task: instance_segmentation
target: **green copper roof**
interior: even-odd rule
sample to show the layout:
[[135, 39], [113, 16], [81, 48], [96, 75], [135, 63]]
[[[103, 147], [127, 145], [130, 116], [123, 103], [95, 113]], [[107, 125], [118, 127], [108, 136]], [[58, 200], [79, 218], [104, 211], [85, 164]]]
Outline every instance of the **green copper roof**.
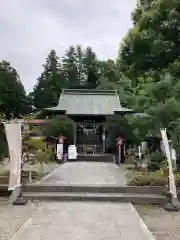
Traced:
[[87, 90], [81, 89], [83, 90], [71, 89], [64, 89], [61, 94], [60, 97], [59, 101], [58, 106], [50, 108], [46, 108], [46, 110], [53, 111], [61, 111], [68, 115], [112, 115], [116, 112], [132, 112], [132, 110], [125, 108], [122, 107], [120, 103], [119, 97], [116, 90]]

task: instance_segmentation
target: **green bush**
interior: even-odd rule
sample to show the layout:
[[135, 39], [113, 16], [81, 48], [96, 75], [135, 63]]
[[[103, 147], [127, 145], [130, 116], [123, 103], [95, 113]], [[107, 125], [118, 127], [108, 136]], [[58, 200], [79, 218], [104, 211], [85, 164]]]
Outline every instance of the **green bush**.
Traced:
[[44, 140], [43, 138], [33, 139], [29, 138], [31, 139], [27, 139], [24, 144], [28, 149], [30, 152], [34, 152], [38, 150], [45, 150], [45, 142], [42, 140]]
[[158, 169], [160, 169], [162, 162], [165, 161], [165, 157], [163, 156], [161, 152], [155, 152], [151, 153], [148, 157], [148, 161], [149, 163], [148, 165], [148, 169], [154, 171]]
[[175, 177], [176, 179], [176, 185], [179, 189], [180, 187], [180, 173], [178, 173], [180, 172], [176, 173]]
[[35, 158], [37, 162], [41, 165], [41, 171], [43, 174], [44, 170], [44, 164], [48, 164], [50, 159], [50, 154], [47, 152], [40, 150], [38, 150], [35, 155]]
[[46, 152], [48, 155], [47, 156], [50, 162], [54, 162], [56, 159], [55, 160], [55, 155], [52, 151], [48, 150]]
[[49, 137], [48, 136], [58, 137], [61, 135], [62, 135], [66, 138], [64, 143], [68, 145], [73, 143], [74, 132], [74, 128], [75, 126], [73, 121], [69, 118], [65, 116], [57, 116], [53, 118], [52, 119], [47, 121], [47, 123], [43, 126], [42, 130], [43, 136]]

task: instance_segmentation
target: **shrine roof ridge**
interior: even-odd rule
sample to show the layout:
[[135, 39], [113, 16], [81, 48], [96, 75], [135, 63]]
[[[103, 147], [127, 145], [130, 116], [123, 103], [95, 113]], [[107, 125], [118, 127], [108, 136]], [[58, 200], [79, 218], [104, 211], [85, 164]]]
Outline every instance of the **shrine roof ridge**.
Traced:
[[119, 97], [118, 92], [117, 90], [112, 90], [90, 89], [63, 89], [59, 99], [58, 105], [56, 107], [46, 108], [46, 110], [57, 112], [68, 115], [77, 115], [81, 116], [86, 115], [100, 115], [98, 116], [105, 115], [103, 116], [113, 115], [119, 113], [131, 113], [134, 111], [133, 110], [126, 108], [122, 107], [120, 101]]
[[93, 89], [62, 89], [62, 93], [60, 93], [64, 95], [68, 94], [73, 95], [75, 94], [76, 96], [76, 94], [81, 95], [115, 95], [119, 94], [117, 92], [117, 90], [109, 90]]

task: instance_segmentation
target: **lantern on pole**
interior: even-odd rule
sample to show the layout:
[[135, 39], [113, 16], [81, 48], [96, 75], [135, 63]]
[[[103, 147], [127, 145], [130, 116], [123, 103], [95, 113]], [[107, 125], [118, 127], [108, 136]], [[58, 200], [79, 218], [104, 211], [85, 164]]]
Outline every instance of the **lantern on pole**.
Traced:
[[63, 135], [62, 134], [59, 138], [59, 144], [64, 144], [64, 139], [65, 139]]

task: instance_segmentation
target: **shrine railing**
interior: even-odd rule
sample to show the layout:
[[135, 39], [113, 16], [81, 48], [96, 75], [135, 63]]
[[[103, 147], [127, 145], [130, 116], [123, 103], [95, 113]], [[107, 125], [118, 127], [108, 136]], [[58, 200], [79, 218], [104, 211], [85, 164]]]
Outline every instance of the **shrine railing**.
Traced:
[[77, 149], [78, 153], [98, 153], [102, 152], [102, 147], [101, 145], [91, 144], [83, 144], [81, 145], [77, 145]]

